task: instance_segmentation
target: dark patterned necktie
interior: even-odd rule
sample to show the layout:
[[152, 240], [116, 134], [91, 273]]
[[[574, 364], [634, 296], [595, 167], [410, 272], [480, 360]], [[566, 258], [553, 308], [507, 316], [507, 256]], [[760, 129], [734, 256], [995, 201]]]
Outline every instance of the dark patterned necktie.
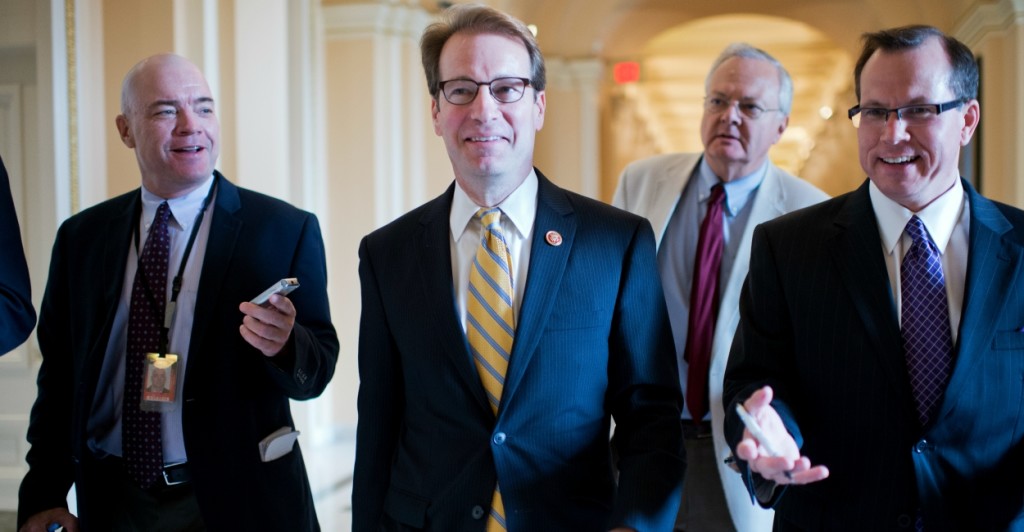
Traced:
[[904, 229], [913, 242], [901, 262], [901, 328], [908, 371], [921, 425], [925, 426], [935, 413], [950, 377], [952, 364], [952, 338], [944, 279], [939, 252], [919, 217], [913, 216]]
[[719, 273], [724, 242], [722, 217], [725, 194], [723, 185], [720, 183], [712, 187], [706, 214], [700, 228], [691, 291], [687, 336], [684, 357], [688, 364], [687, 386], [685, 400], [694, 422], [699, 424], [709, 409], [708, 379], [718, 300]]
[[132, 291], [127, 337], [127, 357], [122, 416], [122, 452], [129, 476], [142, 488], [151, 487], [161, 475], [162, 467], [161, 416], [160, 412], [142, 411], [140, 405], [144, 381], [145, 353], [158, 352], [164, 320], [170, 239], [168, 225], [171, 210], [165, 201], [158, 208], [140, 257]]

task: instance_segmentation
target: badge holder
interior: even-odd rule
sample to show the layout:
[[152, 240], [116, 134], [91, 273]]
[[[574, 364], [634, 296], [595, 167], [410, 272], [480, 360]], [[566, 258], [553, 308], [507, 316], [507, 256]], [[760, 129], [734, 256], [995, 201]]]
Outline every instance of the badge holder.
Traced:
[[162, 356], [157, 353], [147, 353], [143, 366], [143, 389], [140, 406], [140, 410], [154, 412], [170, 412], [176, 410], [176, 398], [178, 374], [178, 356], [174, 354], [167, 354]]

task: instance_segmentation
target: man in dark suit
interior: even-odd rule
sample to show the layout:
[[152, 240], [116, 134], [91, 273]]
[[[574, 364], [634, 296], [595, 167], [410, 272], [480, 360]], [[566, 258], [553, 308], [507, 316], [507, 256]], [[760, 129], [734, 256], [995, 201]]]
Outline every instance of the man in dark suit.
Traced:
[[[319, 530], [302, 456], [297, 446], [280, 458], [262, 457], [260, 441], [283, 427], [294, 427], [288, 400], [318, 397], [332, 377], [339, 345], [329, 316], [324, 249], [316, 217], [280, 201], [233, 185], [213, 169], [219, 150], [219, 128], [210, 91], [201, 71], [184, 58], [169, 54], [149, 57], [127, 74], [122, 91], [122, 113], [116, 120], [122, 141], [136, 152], [143, 187], [88, 209], [64, 221], [57, 236], [37, 332], [43, 357], [38, 380], [39, 393], [30, 418], [28, 465], [19, 496], [19, 523], [24, 531], [45, 530], [49, 523], [88, 530]], [[161, 310], [154, 319], [168, 342], [159, 342], [159, 355], [177, 354], [177, 379], [172, 403], [140, 404], [142, 376], [133, 369], [139, 313], [151, 305]], [[282, 277], [298, 277], [303, 287], [288, 297], [274, 295], [266, 308], [247, 302]], [[152, 287], [165, 280], [153, 274], [150, 251], [158, 248], [165, 241], [166, 289]], [[65, 498], [73, 481], [77, 489], [79, 521], [66, 510]], [[154, 442], [150, 448], [138, 452], [139, 441]]]
[[[546, 102], [543, 58], [530, 31], [519, 21], [487, 7], [465, 5], [452, 7], [422, 35], [421, 50], [430, 92], [434, 130], [444, 140], [456, 179], [444, 194], [367, 236], [360, 245], [362, 296], [359, 361], [361, 379], [353, 501], [354, 530], [611, 530], [669, 530], [676, 514], [684, 466], [679, 417], [681, 402], [671, 336], [656, 266], [653, 230], [644, 219], [558, 188], [532, 166], [534, 139], [543, 122]], [[608, 432], [614, 418], [619, 475], [615, 478]]]
[[[912, 26], [865, 34], [865, 47], [854, 72], [859, 103], [849, 113], [857, 128], [861, 163], [870, 179], [856, 191], [764, 224], [755, 232], [748, 279], [741, 300], [741, 322], [726, 375], [727, 435], [743, 465], [750, 490], [762, 504], [776, 508], [776, 530], [1024, 530], [1024, 334], [1024, 211], [983, 198], [958, 173], [959, 150], [969, 142], [979, 123], [977, 63], [967, 46], [931, 27]], [[761, 425], [760, 437], [745, 429], [734, 410], [741, 402]]]
[[36, 316], [31, 300], [29, 274], [22, 245], [21, 234], [11, 193], [8, 174], [1, 158], [0, 160], [0, 355], [5, 354], [23, 343], [28, 337], [35, 324]]

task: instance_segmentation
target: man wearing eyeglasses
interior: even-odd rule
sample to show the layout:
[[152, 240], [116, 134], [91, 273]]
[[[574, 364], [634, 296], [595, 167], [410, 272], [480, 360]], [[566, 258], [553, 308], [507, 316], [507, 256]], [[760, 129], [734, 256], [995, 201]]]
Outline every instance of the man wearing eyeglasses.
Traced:
[[[685, 465], [678, 418], [681, 402], [669, 324], [657, 272], [653, 231], [645, 219], [557, 187], [532, 165], [535, 135], [543, 124], [546, 103], [544, 62], [533, 36], [523, 23], [488, 7], [467, 4], [448, 8], [420, 40], [435, 131], [445, 141], [455, 181], [441, 196], [367, 236], [359, 246], [362, 301], [359, 354], [359, 417], [353, 491], [354, 531], [404, 530], [485, 531], [669, 530], [676, 514]], [[612, 464], [612, 445], [619, 460]], [[616, 426], [609, 443], [612, 418]]]
[[747, 271], [751, 235], [756, 224], [828, 198], [822, 191], [770, 163], [768, 149], [778, 141], [787, 127], [793, 92], [791, 78], [779, 62], [767, 53], [742, 42], [728, 46], [713, 63], [705, 82], [706, 93], [701, 129], [704, 152], [661, 155], [631, 163], [622, 174], [613, 204], [648, 218], [655, 228], [658, 242], [658, 262], [673, 331], [680, 382], [685, 398], [681, 421], [688, 461], [681, 506], [675, 529], [686, 531], [770, 531], [773, 513], [751, 504], [740, 476], [725, 462], [732, 454], [723, 436], [722, 381], [732, 339], [739, 319], [738, 308], [739, 291]]
[[[775, 530], [1024, 530], [1024, 321], [1024, 211], [985, 199], [958, 173], [958, 153], [971, 139], [980, 120], [977, 62], [968, 47], [930, 26], [909, 26], [864, 35], [864, 48], [854, 71], [859, 104], [849, 111], [858, 135], [860, 162], [869, 179], [857, 190], [762, 225], [755, 231], [748, 278], [741, 297], [741, 321], [725, 378], [726, 436], [734, 447], [752, 494], [763, 505], [776, 508]], [[741, 403], [761, 427], [746, 428], [734, 410]]]

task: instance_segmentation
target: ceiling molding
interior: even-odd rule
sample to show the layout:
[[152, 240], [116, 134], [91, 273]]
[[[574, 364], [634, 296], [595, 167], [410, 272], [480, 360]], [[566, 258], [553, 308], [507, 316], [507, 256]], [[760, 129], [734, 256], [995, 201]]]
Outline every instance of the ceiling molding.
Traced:
[[955, 28], [952, 34], [970, 47], [977, 47], [989, 34], [1003, 32], [1012, 27], [1024, 24], [1024, 0], [1001, 0], [992, 4], [976, 5]]
[[418, 41], [425, 27], [432, 21], [433, 17], [419, 6], [372, 4], [344, 4], [325, 6], [321, 9], [325, 36], [329, 40], [362, 39], [385, 35], [402, 37]]

